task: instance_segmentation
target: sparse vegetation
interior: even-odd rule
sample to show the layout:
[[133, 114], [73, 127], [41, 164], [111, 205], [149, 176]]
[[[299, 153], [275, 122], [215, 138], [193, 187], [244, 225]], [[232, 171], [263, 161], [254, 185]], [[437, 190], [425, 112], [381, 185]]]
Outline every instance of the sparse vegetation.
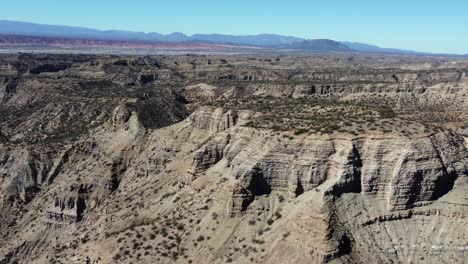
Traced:
[[376, 120], [389, 119], [397, 117], [396, 113], [387, 106], [383, 106], [375, 107], [359, 102], [340, 101], [336, 99], [321, 99], [317, 98], [305, 99], [280, 99], [267, 97], [225, 101], [215, 101], [210, 103], [211, 105], [220, 106], [230, 109], [242, 110], [245, 109], [254, 110], [261, 114], [245, 124], [245, 126], [258, 128], [271, 129], [274, 131], [293, 131], [296, 136], [309, 133], [317, 133], [328, 134], [340, 130], [347, 133], [347, 128], [353, 125], [361, 125], [367, 123], [372, 123]]

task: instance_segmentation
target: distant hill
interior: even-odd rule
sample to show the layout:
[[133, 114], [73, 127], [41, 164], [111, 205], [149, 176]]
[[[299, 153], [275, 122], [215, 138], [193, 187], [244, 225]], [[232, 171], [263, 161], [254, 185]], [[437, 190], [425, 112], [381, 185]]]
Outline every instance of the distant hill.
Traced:
[[294, 49], [313, 51], [325, 51], [346, 52], [350, 52], [354, 50], [352, 49], [346, 45], [339, 42], [327, 39], [317, 39], [315, 40], [308, 40], [297, 42], [292, 43], [285, 46], [286, 47]]
[[152, 33], [148, 34], [135, 32], [112, 30], [108, 31], [103, 31], [80, 27], [49, 25], [12, 21], [0, 20], [0, 34], [11, 35], [39, 36], [42, 37], [56, 37], [77, 38], [94, 39], [117, 40], [147, 40], [159, 38], [161, 35], [157, 33]]
[[341, 43], [356, 51], [362, 52], [377, 53], [386, 53], [407, 54], [423, 54], [420, 52], [400, 49], [386, 48], [382, 48], [378, 46], [364, 43], [354, 42], [343, 41]]
[[130, 41], [181, 43], [201, 43], [212, 44], [235, 45], [258, 47], [270, 49], [282, 49], [312, 51], [329, 52], [344, 52], [348, 51], [361, 52], [384, 53], [411, 54], [419, 54], [418, 52], [406, 50], [383, 48], [369, 44], [352, 42], [345, 41], [339, 42], [327, 39], [321, 39], [309, 40], [301, 38], [271, 34], [247, 35], [201, 34], [197, 34], [190, 36], [179, 32], [168, 34], [137, 32], [117, 30], [98, 30], [89, 28], [54, 25], [39, 24], [26, 22], [0, 20], [0, 34], [5, 35], [11, 35], [35, 37], [64, 38], [87, 40]]
[[236, 36], [232, 35], [214, 34], [197, 34], [190, 37], [191, 40], [200, 40], [204, 41], [220, 43], [229, 44], [244, 44], [250, 45], [267, 47], [271, 47], [288, 44], [291, 44], [295, 42], [304, 41], [304, 39], [294, 37], [284, 36], [272, 34], [248, 35], [244, 35]]

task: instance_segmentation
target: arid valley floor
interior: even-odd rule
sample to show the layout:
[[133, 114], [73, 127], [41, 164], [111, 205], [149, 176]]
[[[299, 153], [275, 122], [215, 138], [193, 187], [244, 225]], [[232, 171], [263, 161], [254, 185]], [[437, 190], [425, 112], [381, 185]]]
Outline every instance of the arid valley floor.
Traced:
[[0, 263], [266, 263], [270, 264], [343, 263], [468, 263], [468, 59], [451, 57], [360, 55], [338, 54], [301, 56], [263, 55], [206, 55], [156, 56], [0, 54]]

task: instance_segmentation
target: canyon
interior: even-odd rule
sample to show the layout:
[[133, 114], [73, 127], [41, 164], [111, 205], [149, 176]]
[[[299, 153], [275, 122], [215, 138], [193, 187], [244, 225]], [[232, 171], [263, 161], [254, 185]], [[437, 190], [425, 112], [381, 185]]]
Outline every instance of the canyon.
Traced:
[[465, 263], [468, 259], [468, 60], [462, 57], [373, 55], [348, 53], [304, 55], [284, 55], [278, 54], [147, 56], [115, 55], [31, 54], [0, 54], [0, 263], [386, 263]]

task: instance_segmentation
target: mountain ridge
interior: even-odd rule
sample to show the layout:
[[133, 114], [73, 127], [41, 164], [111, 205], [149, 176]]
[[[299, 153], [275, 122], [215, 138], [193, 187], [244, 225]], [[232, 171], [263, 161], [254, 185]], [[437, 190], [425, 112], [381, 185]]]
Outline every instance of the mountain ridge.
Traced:
[[[163, 34], [155, 32], [143, 32], [120, 30], [100, 30], [84, 27], [41, 24], [28, 22], [4, 20], [0, 20], [0, 34], [5, 35], [13, 35], [39, 37], [50, 37], [99, 40], [122, 41], [133, 41], [166, 42], [176, 43], [185, 42], [200, 42], [214, 44], [253, 46], [267, 48], [271, 48], [296, 49], [308, 51], [324, 51], [331, 52], [350, 51], [372, 53], [418, 54], [429, 54], [420, 52], [408, 50], [388, 48], [384, 48], [374, 45], [356, 42], [344, 41], [327, 40], [330, 50], [320, 46], [324, 44], [323, 39], [310, 39], [274, 34], [242, 35], [232, 35], [215, 33], [211, 34], [198, 34], [188, 35], [180, 32], [176, 32], [168, 34]], [[318, 47], [314, 47], [312, 43], [319, 45]]]

